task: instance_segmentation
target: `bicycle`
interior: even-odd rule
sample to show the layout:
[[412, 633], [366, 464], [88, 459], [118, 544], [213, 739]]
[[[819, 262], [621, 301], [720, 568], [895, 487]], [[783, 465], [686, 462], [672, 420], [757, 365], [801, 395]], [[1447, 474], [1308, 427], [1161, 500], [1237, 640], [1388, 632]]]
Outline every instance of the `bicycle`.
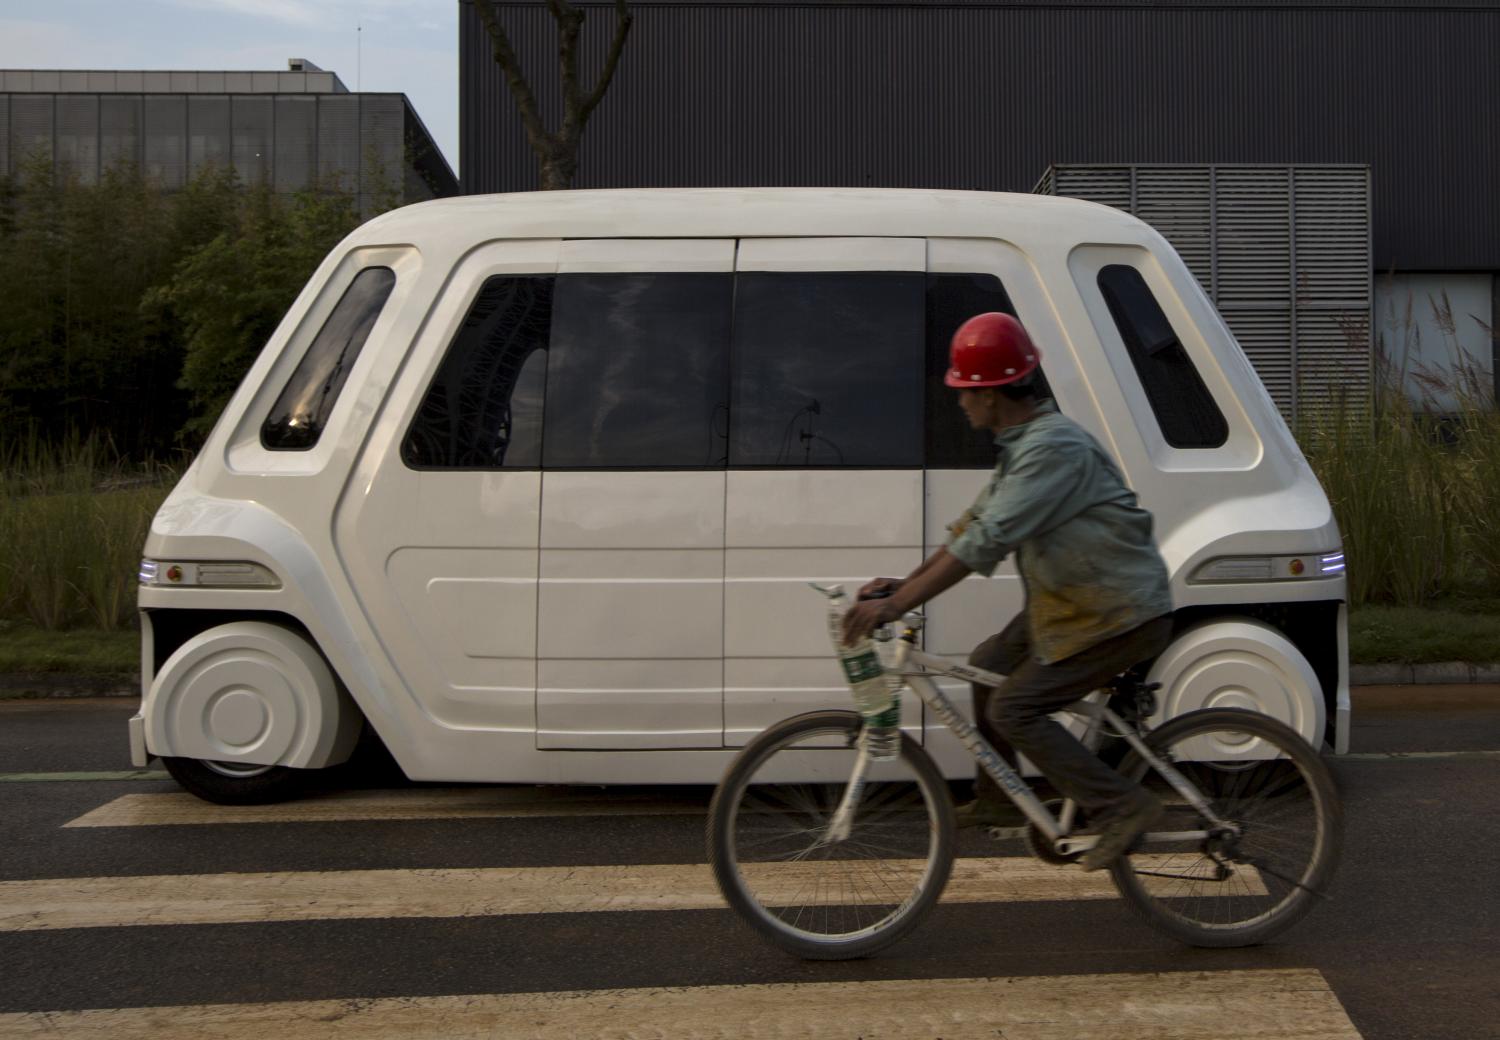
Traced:
[[[846, 959], [871, 955], [911, 933], [937, 904], [955, 864], [955, 826], [948, 784], [923, 746], [896, 727], [884, 732], [858, 711], [819, 710], [789, 718], [763, 731], [736, 756], [711, 799], [707, 851], [721, 892], [740, 917], [773, 943], [807, 959]], [[1157, 790], [1167, 805], [1162, 822], [1107, 868], [1117, 891], [1149, 925], [1193, 946], [1219, 947], [1257, 945], [1286, 930], [1324, 899], [1340, 853], [1343, 809], [1332, 776], [1317, 752], [1293, 729], [1267, 716], [1243, 709], [1196, 709], [1149, 730], [1157, 689], [1127, 672], [1068, 709], [1088, 721], [1083, 742], [1097, 752], [1108, 733], [1128, 745], [1117, 769]], [[907, 614], [886, 669], [898, 707], [901, 689], [911, 688], [1027, 817], [1026, 844], [1033, 856], [1055, 864], [1069, 864], [1095, 842], [1071, 800], [1045, 804], [936, 686], [938, 675], [996, 687], [1003, 677], [918, 650], [921, 614]], [[889, 624], [875, 638], [892, 643]]]

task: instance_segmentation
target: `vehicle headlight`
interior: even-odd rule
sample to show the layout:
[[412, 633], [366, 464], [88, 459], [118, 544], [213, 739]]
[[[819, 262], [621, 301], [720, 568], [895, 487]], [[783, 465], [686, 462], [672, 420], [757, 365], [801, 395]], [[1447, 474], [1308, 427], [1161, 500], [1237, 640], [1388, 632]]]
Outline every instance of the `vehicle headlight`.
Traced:
[[1204, 563], [1194, 570], [1188, 580], [1192, 584], [1290, 581], [1342, 576], [1345, 571], [1345, 557], [1343, 551], [1331, 553], [1311, 553], [1296, 555], [1221, 557]]
[[241, 561], [177, 561], [142, 558], [138, 574], [140, 585], [152, 587], [184, 587], [217, 588], [247, 587], [254, 588], [278, 588], [282, 584], [271, 570], [257, 563]]

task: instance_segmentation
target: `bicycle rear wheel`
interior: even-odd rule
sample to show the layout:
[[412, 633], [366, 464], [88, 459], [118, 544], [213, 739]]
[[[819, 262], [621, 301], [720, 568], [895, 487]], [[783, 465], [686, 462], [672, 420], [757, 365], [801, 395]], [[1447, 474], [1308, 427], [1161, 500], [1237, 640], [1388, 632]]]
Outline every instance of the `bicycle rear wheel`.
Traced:
[[844, 959], [868, 956], [903, 937], [920, 922], [938, 900], [952, 868], [954, 845], [952, 806], [946, 784], [924, 749], [903, 735], [899, 758], [872, 765], [846, 840], [829, 841], [828, 827], [844, 796], [855, 763], [862, 720], [856, 712], [819, 711], [791, 718], [764, 731], [737, 756], [714, 796], [709, 813], [708, 852], [719, 887], [731, 907], [763, 936], [781, 947], [808, 959]]
[[[1181, 716], [1145, 737], [1153, 752], [1168, 759], [1207, 799], [1215, 813], [1240, 831], [1187, 841], [1145, 843], [1137, 852], [1110, 865], [1114, 882], [1128, 902], [1154, 927], [1192, 945], [1215, 947], [1247, 946], [1266, 941], [1301, 919], [1325, 894], [1337, 864], [1342, 836], [1342, 808], [1333, 777], [1318, 754], [1292, 729], [1266, 715], [1237, 709], [1205, 709]], [[1203, 830], [1213, 825], [1149, 771], [1147, 763], [1133, 749], [1120, 766], [1120, 772], [1146, 783], [1167, 801], [1167, 813], [1152, 832]]]

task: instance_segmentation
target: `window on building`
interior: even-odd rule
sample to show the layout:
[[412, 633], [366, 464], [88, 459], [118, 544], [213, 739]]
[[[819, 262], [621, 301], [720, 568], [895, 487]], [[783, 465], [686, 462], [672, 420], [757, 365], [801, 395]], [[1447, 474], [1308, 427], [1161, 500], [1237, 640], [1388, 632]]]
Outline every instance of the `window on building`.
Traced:
[[553, 308], [554, 278], [541, 276], [501, 276], [485, 281], [445, 356], [403, 442], [402, 457], [408, 466], [421, 469], [470, 469], [537, 468], [541, 461], [543, 393]]
[[[985, 312], [1017, 313], [1000, 280], [990, 273], [936, 273], [927, 276], [926, 309], [926, 465], [931, 468], [992, 468], [995, 464], [996, 452], [992, 432], [973, 428], [957, 404], [957, 392], [945, 384], [952, 334], [969, 318]], [[1037, 371], [1039, 396], [1051, 397], [1043, 372]]]
[[1097, 281], [1167, 444], [1175, 448], [1211, 448], [1223, 445], [1228, 437], [1227, 422], [1138, 269], [1123, 265], [1108, 265], [1101, 270]]
[[261, 431], [261, 442], [266, 448], [276, 450], [306, 450], [316, 445], [342, 388], [396, 281], [390, 268], [372, 267], [358, 273], [319, 331], [270, 411]]
[[916, 272], [744, 272], [737, 276], [733, 338], [729, 465], [737, 466], [815, 467], [820, 466], [919, 467], [923, 460], [923, 395], [924, 275]]
[[728, 366], [730, 318], [734, 290], [733, 275], [726, 273], [631, 273], [567, 274], [558, 277], [547, 375], [543, 465], [547, 468], [723, 468], [726, 456]]

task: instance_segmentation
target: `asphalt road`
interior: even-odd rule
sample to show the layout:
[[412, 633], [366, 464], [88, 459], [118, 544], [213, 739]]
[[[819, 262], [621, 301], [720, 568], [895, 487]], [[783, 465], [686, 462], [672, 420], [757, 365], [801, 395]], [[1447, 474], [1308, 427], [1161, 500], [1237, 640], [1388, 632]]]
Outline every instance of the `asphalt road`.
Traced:
[[[464, 1014], [474, 1015], [477, 995], [535, 995], [622, 990], [645, 992], [659, 1003], [693, 999], [702, 987], [1000, 979], [1017, 995], [1029, 979], [1078, 996], [1073, 1009], [1120, 977], [1128, 988], [1206, 976], [1214, 988], [1270, 970], [1322, 978], [1359, 1034], [1369, 1040], [1500, 1039], [1500, 688], [1405, 688], [1357, 690], [1353, 756], [1332, 760], [1348, 812], [1344, 858], [1331, 900], [1285, 936], [1262, 948], [1220, 951], [1185, 948], [1144, 928], [1113, 898], [942, 905], [914, 935], [872, 960], [805, 964], [762, 944], [725, 909], [641, 909], [422, 916], [351, 915], [304, 919], [178, 920], [173, 914], [193, 912], [191, 880], [234, 874], [375, 871], [381, 885], [412, 878], [438, 886], [455, 871], [702, 865], [705, 789], [505, 789], [522, 800], [589, 803], [578, 812], [453, 819], [439, 811], [479, 791], [404, 784], [375, 758], [328, 778], [356, 808], [392, 788], [438, 810], [430, 817], [229, 822], [174, 799], [172, 781], [5, 780], [16, 774], [128, 770], [124, 725], [133, 701], [0, 702], [0, 1036], [126, 1035], [115, 1020], [87, 1033], [87, 1021], [15, 1013], [170, 1007], [330, 1001], [345, 1012], [407, 1006], [423, 998], [466, 993]], [[157, 918], [100, 897], [75, 911], [93, 917], [69, 928], [16, 925], [39, 897], [14, 883], [64, 879], [80, 891], [101, 891], [100, 878], [149, 878], [163, 892]], [[620, 1017], [623, 997], [612, 994], [595, 1035], [659, 1035]], [[1302, 1036], [1296, 1031], [1256, 1031], [1226, 1012], [1220, 1033], [1175, 1032], [1169, 1021], [1154, 1035]], [[966, 837], [963, 853], [1020, 856], [1020, 845]], [[751, 1035], [755, 1022], [722, 1012], [711, 1035]], [[880, 1036], [943, 1036], [897, 1016]], [[143, 806], [141, 819], [92, 817], [109, 825], [67, 825], [122, 806]], [[421, 1005], [432, 1035], [447, 1035], [445, 1012]], [[176, 822], [150, 822], [157, 804], [178, 806]], [[1007, 1025], [1001, 1037], [1055, 1035]], [[816, 1035], [865, 1035], [852, 1023]], [[1094, 1036], [1079, 1024], [1057, 1035]], [[339, 873], [339, 884], [354, 886], [359, 876]], [[683, 1024], [676, 1035], [705, 1035]]]

